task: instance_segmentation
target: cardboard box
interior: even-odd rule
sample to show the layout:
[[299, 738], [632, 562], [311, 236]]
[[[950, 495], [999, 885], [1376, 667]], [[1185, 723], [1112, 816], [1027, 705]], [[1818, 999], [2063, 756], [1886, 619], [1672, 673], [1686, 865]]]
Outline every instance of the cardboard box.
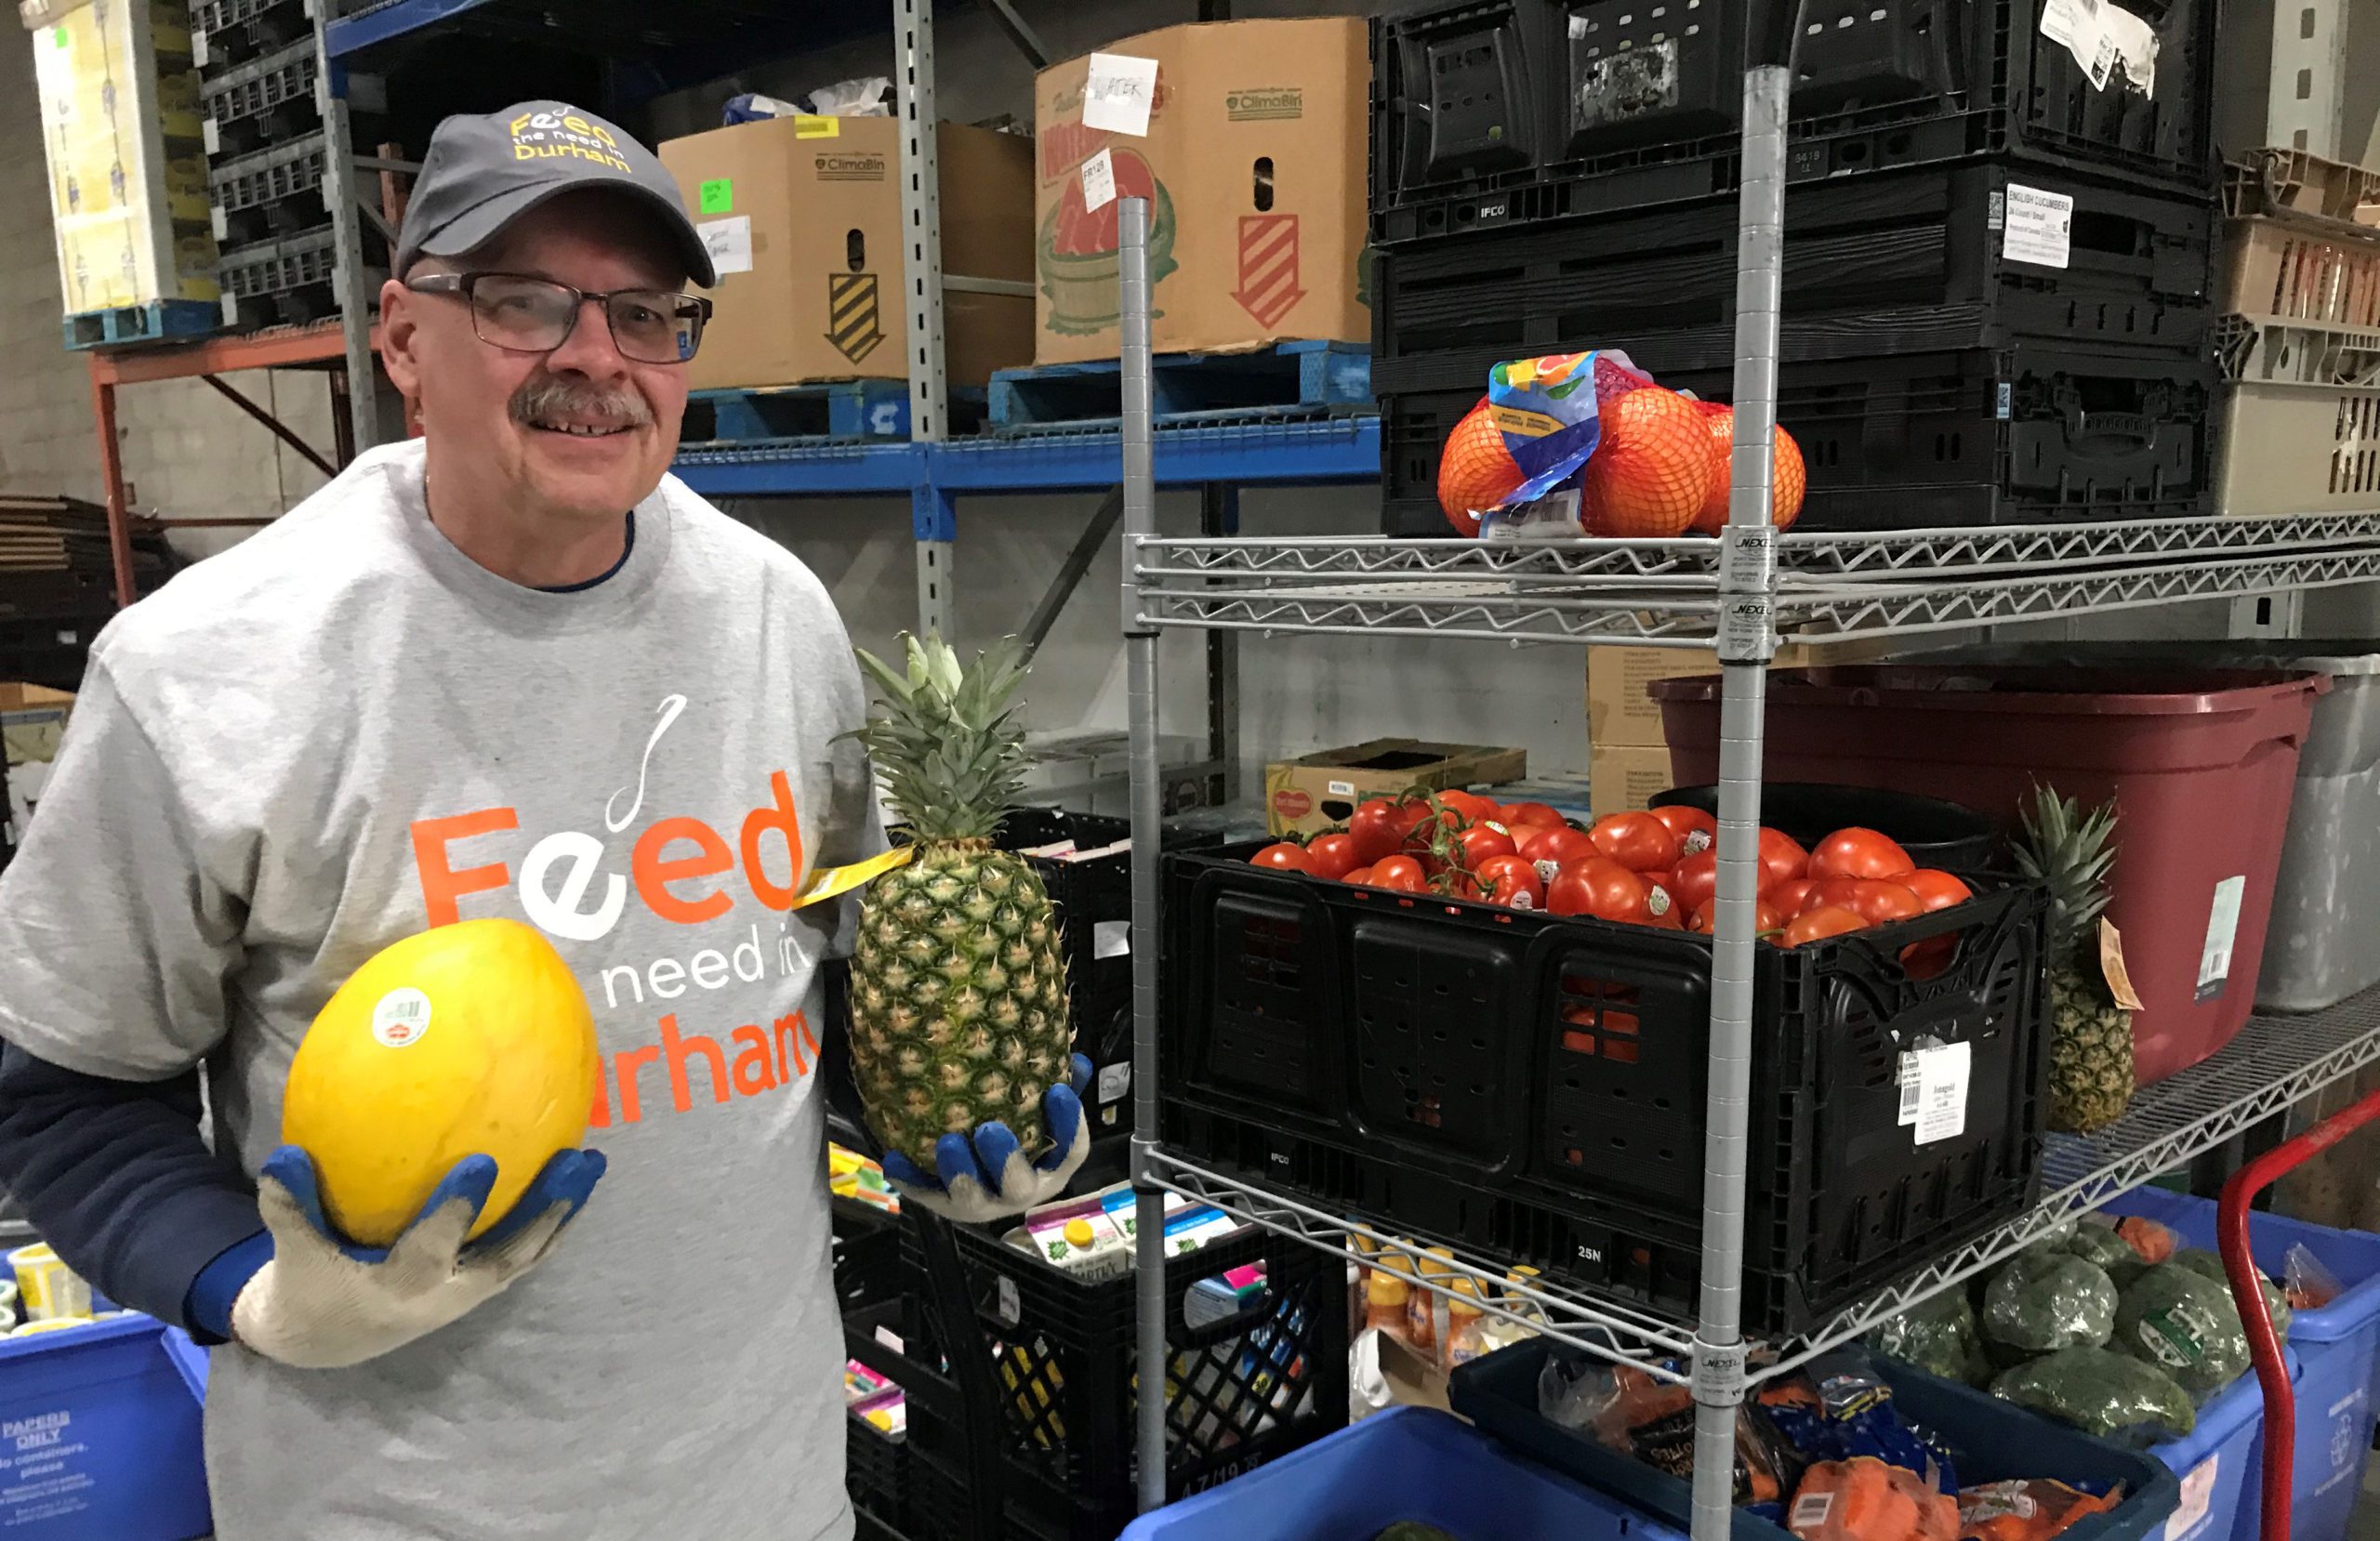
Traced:
[[[713, 321], [687, 374], [693, 389], [721, 389], [845, 378], [906, 378], [908, 351], [897, 120], [803, 116], [747, 123], [664, 142], [657, 149], [721, 270]], [[944, 270], [950, 274], [1028, 283], [1032, 277], [1031, 213], [1032, 144], [1019, 136], [946, 124], [938, 129]], [[1032, 306], [1025, 296], [945, 292], [945, 365], [950, 385], [983, 386], [994, 369], [1025, 364], [1032, 357]]]
[[0, 863], [20, 844], [27, 823], [46, 787], [74, 699], [74, 694], [28, 683], [0, 680], [0, 755], [5, 755], [7, 795], [6, 825], [0, 828]]
[[1618, 812], [1646, 809], [1652, 797], [1676, 784], [1673, 775], [1670, 752], [1666, 745], [1598, 744], [1592, 750], [1590, 768], [1593, 815], [1598, 819]]
[[[1713, 655], [1705, 650], [1645, 647], [1596, 647], [1587, 650], [1586, 692], [1590, 749], [1598, 753], [1606, 746], [1658, 746], [1665, 744], [1659, 708], [1647, 695], [1649, 686], [1658, 679], [1712, 674], [1720, 667]], [[1894, 651], [1893, 642], [1874, 641], [1828, 644], [1790, 644], [1778, 647], [1771, 668], [1792, 669], [1871, 662]]]
[[18, 7], [32, 46], [64, 311], [73, 314], [178, 300], [214, 302], [220, 298], [207, 187], [198, 77], [193, 67], [187, 6], [164, 0], [112, 6], [94, 0], [26, 0]]
[[1435, 789], [1489, 785], [1519, 780], [1527, 774], [1527, 757], [1524, 749], [1432, 743], [1390, 737], [1268, 764], [1265, 775], [1265, 804], [1269, 832], [1276, 837], [1290, 833], [1318, 833], [1345, 823], [1361, 801], [1373, 797], [1395, 796], [1418, 785]]
[[1358, 268], [1367, 230], [1369, 72], [1365, 21], [1337, 18], [1222, 22], [1170, 27], [1110, 44], [1102, 53], [1157, 61], [1148, 132], [1139, 137], [1083, 125], [1088, 57], [1046, 68], [1036, 77], [1038, 297], [1035, 361], [1049, 363], [1117, 357], [1117, 206], [1088, 207], [1083, 165], [1104, 150], [1112, 163], [1116, 195], [1151, 198], [1152, 348], [1158, 352], [1246, 349], [1289, 338], [1369, 340], [1370, 318]]

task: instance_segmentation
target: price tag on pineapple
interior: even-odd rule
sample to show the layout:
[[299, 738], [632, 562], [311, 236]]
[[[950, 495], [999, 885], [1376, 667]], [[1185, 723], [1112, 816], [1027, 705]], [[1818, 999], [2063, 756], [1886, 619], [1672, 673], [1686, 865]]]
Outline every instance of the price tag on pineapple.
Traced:
[[2099, 945], [2102, 968], [2111, 997], [2120, 1008], [2131, 1012], [2141, 1012], [2144, 1008], [2129, 977], [2120, 933], [2113, 924], [2103, 916], [2100, 923]]
[[851, 891], [908, 862], [914, 853], [914, 847], [899, 846], [862, 862], [845, 866], [815, 869], [796, 896], [790, 908], [797, 909]]

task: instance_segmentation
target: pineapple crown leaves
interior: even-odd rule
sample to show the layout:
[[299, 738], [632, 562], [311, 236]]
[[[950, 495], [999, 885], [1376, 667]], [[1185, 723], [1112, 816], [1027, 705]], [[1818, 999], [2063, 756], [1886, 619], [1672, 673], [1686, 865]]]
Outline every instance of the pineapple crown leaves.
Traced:
[[922, 841], [990, 838], [1021, 786], [1025, 757], [1023, 730], [1015, 725], [1013, 697], [1027, 677], [1027, 650], [1016, 637], [1006, 638], [980, 654], [972, 666], [962, 665], [955, 650], [934, 634], [922, 639], [904, 633], [906, 668], [896, 668], [863, 649], [853, 649], [858, 662], [879, 689], [879, 711], [849, 735], [865, 745], [899, 815]]
[[2113, 842], [2118, 810], [2112, 799], [2082, 816], [2075, 800], [2036, 783], [2031, 804], [2021, 814], [2023, 836], [2014, 854], [2026, 877], [2043, 883], [2049, 893], [2051, 945], [2055, 962], [2069, 963], [2082, 951], [2110, 899], [2109, 881], [2116, 855]]

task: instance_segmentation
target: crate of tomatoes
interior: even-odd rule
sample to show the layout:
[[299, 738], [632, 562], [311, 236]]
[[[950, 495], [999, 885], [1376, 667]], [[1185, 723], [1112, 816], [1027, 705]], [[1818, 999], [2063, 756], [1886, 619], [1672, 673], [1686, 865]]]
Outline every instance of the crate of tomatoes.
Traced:
[[[1386, 1216], [1398, 1227], [1531, 1264], [1614, 1297], [1690, 1313], [1699, 1300], [1716, 821], [1690, 806], [1615, 814], [1583, 829], [1542, 806], [1444, 792], [1363, 803], [1342, 831], [1166, 858], [1165, 1135], [1173, 1148], [1330, 1209]], [[1986, 874], [1923, 869], [1886, 834], [1852, 825], [1806, 846], [1777, 829], [1763, 830], [1744, 1291], [1748, 1330], [1798, 1332], [1883, 1283], [2015, 1216], [2035, 1199], [2043, 1126], [2045, 897], [2037, 886]]]

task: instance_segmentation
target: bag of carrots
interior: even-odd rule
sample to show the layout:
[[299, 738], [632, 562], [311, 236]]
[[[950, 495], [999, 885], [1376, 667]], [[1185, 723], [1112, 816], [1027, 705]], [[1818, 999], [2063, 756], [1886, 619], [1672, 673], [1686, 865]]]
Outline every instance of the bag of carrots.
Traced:
[[[1549, 1359], [1540, 1379], [1540, 1410], [1556, 1425], [1586, 1430], [1604, 1445], [1681, 1478], [1691, 1480], [1695, 1442], [1695, 1405], [1686, 1388], [1632, 1366], [1567, 1365], [1557, 1357]], [[1777, 1503], [1788, 1493], [1798, 1465], [1759, 1405], [1746, 1404], [1738, 1415], [1735, 1501], [1739, 1504]]]
[[1805, 1470], [1788, 1513], [1788, 1529], [1802, 1541], [1959, 1541], [1959, 1509], [1956, 1501], [1928, 1485], [1917, 1474], [1870, 1456], [1856, 1456], [1847, 1460], [1818, 1463]]
[[1957, 1498], [1960, 1541], [2048, 1541], [2088, 1515], [2113, 1510], [2122, 1498], [2121, 1486], [2107, 1495], [2094, 1495], [2049, 1480], [2003, 1482], [1967, 1490]]

